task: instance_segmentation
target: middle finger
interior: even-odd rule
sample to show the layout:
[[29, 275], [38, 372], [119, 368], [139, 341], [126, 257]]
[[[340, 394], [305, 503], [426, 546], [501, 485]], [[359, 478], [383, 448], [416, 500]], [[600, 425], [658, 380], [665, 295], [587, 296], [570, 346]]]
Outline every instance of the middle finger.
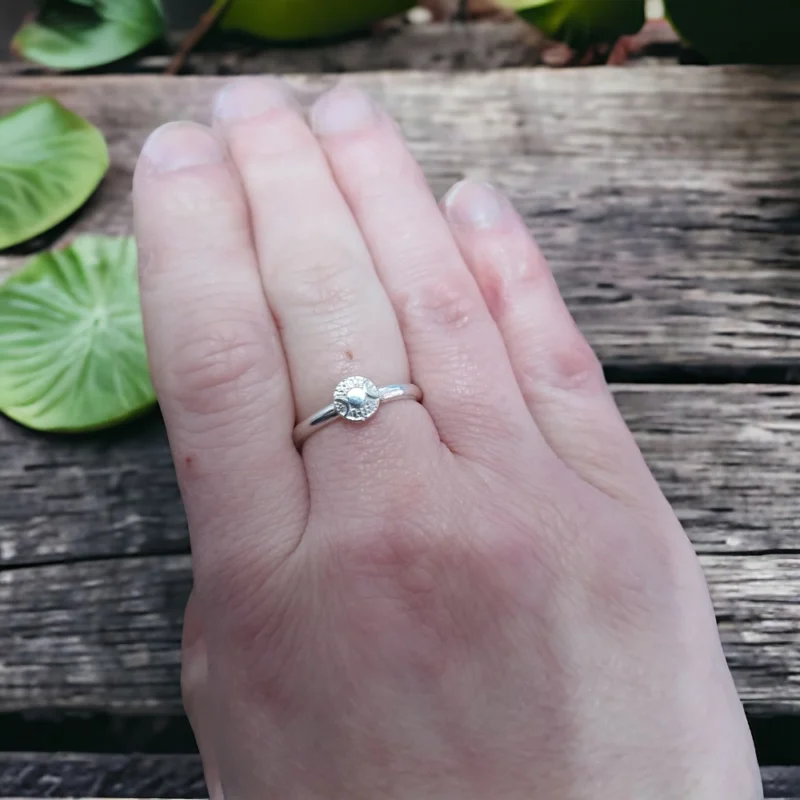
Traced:
[[505, 460], [510, 447], [522, 446], [525, 450], [533, 439], [539, 446], [538, 463], [548, 458], [543, 440], [533, 424], [516, 381], [502, 338], [474, 279], [465, 264], [419, 166], [395, 124], [362, 91], [343, 85], [323, 96], [311, 110], [312, 123], [343, 194], [352, 210], [373, 257], [377, 271], [401, 321], [412, 370], [426, 397], [425, 403], [443, 441], [452, 451], [479, 462]]
[[[245, 78], [233, 82], [221, 92], [215, 107], [215, 123], [222, 131], [248, 197], [256, 245], [266, 294], [281, 332], [295, 396], [297, 416], [300, 421], [330, 402], [334, 386], [347, 375], [363, 375], [379, 385], [409, 381], [409, 366], [401, 333], [393, 308], [375, 272], [361, 233], [330, 171], [324, 155], [286, 84], [274, 78]], [[331, 433], [322, 431], [313, 438], [318, 442]]]

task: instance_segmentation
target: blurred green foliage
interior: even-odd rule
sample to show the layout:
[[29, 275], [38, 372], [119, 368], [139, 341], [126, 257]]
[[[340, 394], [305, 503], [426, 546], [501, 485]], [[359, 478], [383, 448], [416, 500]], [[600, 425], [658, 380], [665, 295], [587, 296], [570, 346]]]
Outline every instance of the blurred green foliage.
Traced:
[[[667, 16], [681, 37], [712, 63], [748, 63], [779, 64], [800, 63], [800, 0], [664, 0]], [[600, 42], [614, 43], [621, 36], [638, 32], [645, 20], [645, 0], [497, 0], [502, 5], [512, 9], [550, 38], [565, 42], [578, 52]]]
[[222, 29], [241, 31], [271, 40], [296, 41], [333, 37], [366, 28], [375, 21], [407, 10], [416, 5], [415, 0], [218, 0], [217, 6], [227, 6], [221, 14], [220, 25]]
[[45, 0], [34, 20], [23, 25], [13, 39], [12, 49], [25, 58], [53, 69], [64, 70], [80, 70], [113, 62], [131, 54], [163, 36], [165, 29], [165, 22], [160, 0]]
[[45, 97], [37, 99], [0, 118], [0, 249], [10, 247], [40, 234], [61, 222], [78, 209], [96, 189], [109, 166], [109, 155], [104, 137], [97, 128], [53, 99]]
[[636, 33], [645, 23], [645, 9], [644, 0], [499, 0], [500, 4], [515, 11], [524, 19], [534, 25], [550, 38], [565, 42], [577, 51], [582, 51], [597, 43], [614, 41], [623, 35]]

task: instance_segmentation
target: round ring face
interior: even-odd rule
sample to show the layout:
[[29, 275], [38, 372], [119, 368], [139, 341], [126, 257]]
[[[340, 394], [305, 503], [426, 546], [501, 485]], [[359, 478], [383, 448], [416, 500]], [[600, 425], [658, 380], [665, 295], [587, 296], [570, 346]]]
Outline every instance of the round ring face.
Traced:
[[380, 404], [380, 393], [377, 387], [369, 380], [362, 377], [355, 376], [347, 378], [339, 383], [334, 390], [334, 406], [338, 414], [345, 419], [355, 422], [364, 422], [376, 413]]

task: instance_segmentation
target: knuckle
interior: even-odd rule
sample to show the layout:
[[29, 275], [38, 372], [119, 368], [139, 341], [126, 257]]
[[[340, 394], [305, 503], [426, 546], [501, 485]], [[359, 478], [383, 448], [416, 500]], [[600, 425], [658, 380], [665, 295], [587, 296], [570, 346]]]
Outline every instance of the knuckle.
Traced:
[[450, 547], [445, 544], [447, 537], [433, 537], [426, 531], [406, 518], [374, 527], [369, 533], [350, 538], [338, 548], [337, 559], [344, 578], [342, 585], [348, 600], [342, 604], [347, 610], [347, 625], [354, 641], [369, 643], [381, 638], [385, 645], [384, 652], [393, 648], [398, 638], [410, 646], [402, 657], [408, 663], [410, 659], [419, 668], [435, 667], [448, 641], [458, 634], [452, 607], [454, 600], [450, 592], [445, 592], [444, 571], [448, 569], [444, 559], [456, 561], [458, 546]]
[[172, 366], [173, 398], [184, 411], [193, 415], [204, 416], [221, 414], [243, 407], [251, 407], [263, 393], [263, 383], [269, 379], [265, 343], [270, 337], [263, 320], [240, 314], [238, 318], [230, 312], [216, 319], [206, 317], [202, 320], [190, 321], [186, 328], [189, 334], [184, 342], [173, 353]]
[[571, 335], [565, 338], [560, 347], [556, 347], [553, 354], [554, 378], [559, 386], [569, 390], [594, 390], [606, 386], [601, 364], [594, 352], [580, 332], [575, 328]]
[[[161, 204], [169, 209], [172, 219], [180, 221], [188, 221], [195, 224], [198, 218], [215, 218], [224, 213], [236, 199], [236, 195], [231, 191], [231, 186], [225, 173], [214, 178], [205, 173], [197, 174], [188, 172], [178, 174], [171, 181], [166, 181], [162, 189]], [[203, 226], [197, 226], [198, 233], [202, 234]]]
[[[303, 270], [292, 269], [293, 280], [287, 281], [282, 290], [281, 300], [277, 305], [276, 313], [280, 316], [280, 326], [285, 328], [287, 312], [293, 314], [298, 311], [304, 315], [311, 315], [328, 318], [340, 316], [344, 310], [350, 310], [358, 307], [358, 290], [348, 278], [349, 270], [342, 265], [349, 263], [346, 259], [323, 260], [318, 257], [311, 262], [313, 266]], [[303, 263], [303, 258], [294, 257], [289, 259], [292, 264]]]
[[573, 327], [571, 331], [555, 338], [549, 345], [549, 352], [542, 358], [540, 353], [534, 352], [523, 366], [523, 388], [526, 394], [539, 394], [543, 381], [551, 388], [567, 392], [597, 393], [606, 391], [606, 383], [601, 363], [586, 340], [577, 328]]
[[429, 525], [415, 523], [406, 516], [375, 527], [369, 535], [350, 540], [345, 550], [340, 553], [346, 594], [347, 624], [351, 640], [369, 648], [376, 648], [391, 664], [402, 664], [404, 669], [431, 678], [438, 678], [466, 648], [478, 647], [497, 640], [498, 632], [518, 619], [521, 606], [525, 604], [526, 585], [534, 569], [538, 569], [535, 551], [527, 537], [510, 533], [478, 540], [465, 533], [456, 516], [451, 514], [446, 529], [431, 531]]
[[[243, 204], [227, 171], [221, 167], [200, 172], [186, 171], [176, 173], [160, 182], [158, 196], [149, 198], [151, 204], [144, 208], [137, 204], [137, 217], [144, 216], [152, 219], [152, 215], [166, 215], [172, 225], [191, 229], [192, 235], [191, 245], [202, 249], [206, 241], [213, 241], [216, 234], [230, 226], [239, 229], [246, 225]], [[176, 237], [164, 237], [162, 244], [167, 249]], [[214, 220], [215, 225], [209, 226], [198, 224], [198, 220]], [[181, 246], [190, 242], [180, 241]], [[200, 240], [195, 244], [194, 239]]]
[[276, 160], [292, 155], [292, 167], [302, 168], [305, 161], [304, 156], [309, 156], [312, 162], [317, 165], [315, 140], [296, 109], [290, 106], [284, 106], [275, 108], [249, 122], [244, 122], [232, 127], [228, 133], [229, 146], [236, 160], [247, 165], [248, 174], [246, 178], [261, 184], [266, 182], [274, 186]]
[[464, 327], [475, 319], [478, 309], [475, 288], [464, 278], [433, 281], [425, 281], [413, 291], [400, 298], [400, 312], [405, 323], [428, 327], [456, 330]]
[[408, 156], [396, 124], [384, 115], [376, 125], [370, 126], [353, 134], [339, 138], [332, 146], [339, 152], [339, 158], [347, 162], [348, 170], [343, 176], [343, 180], [349, 183], [357, 181], [361, 189], [363, 202], [370, 202], [387, 199], [387, 188], [397, 184], [398, 179], [404, 183], [424, 184], [425, 180], [416, 162]]

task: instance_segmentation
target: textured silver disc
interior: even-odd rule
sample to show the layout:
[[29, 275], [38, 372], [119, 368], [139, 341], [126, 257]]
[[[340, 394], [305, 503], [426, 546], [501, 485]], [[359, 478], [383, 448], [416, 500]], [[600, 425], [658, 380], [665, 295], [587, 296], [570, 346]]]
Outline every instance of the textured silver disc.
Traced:
[[380, 404], [380, 392], [373, 382], [363, 377], [353, 376], [342, 381], [335, 387], [333, 400], [336, 411], [341, 417], [354, 422], [362, 422], [370, 418], [377, 411]]

